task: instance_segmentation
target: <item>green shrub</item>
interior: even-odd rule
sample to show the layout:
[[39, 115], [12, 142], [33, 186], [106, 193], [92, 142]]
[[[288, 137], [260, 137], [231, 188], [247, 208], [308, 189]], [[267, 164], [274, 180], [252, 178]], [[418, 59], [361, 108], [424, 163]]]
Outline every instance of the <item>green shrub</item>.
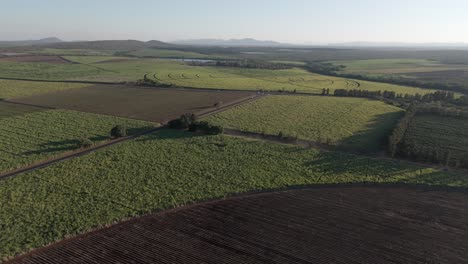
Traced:
[[195, 121], [196, 123], [196, 116], [192, 113], [185, 113], [187, 114], [183, 114], [179, 119], [171, 120], [168, 124], [169, 128], [174, 129], [178, 129], [183, 130], [189, 128]]
[[80, 138], [78, 142], [79, 148], [88, 148], [92, 146], [93, 144], [93, 143], [90, 139], [83, 137], [81, 138]]
[[123, 125], [118, 125], [112, 128], [110, 133], [113, 138], [116, 138], [123, 137], [127, 136], [127, 127]]

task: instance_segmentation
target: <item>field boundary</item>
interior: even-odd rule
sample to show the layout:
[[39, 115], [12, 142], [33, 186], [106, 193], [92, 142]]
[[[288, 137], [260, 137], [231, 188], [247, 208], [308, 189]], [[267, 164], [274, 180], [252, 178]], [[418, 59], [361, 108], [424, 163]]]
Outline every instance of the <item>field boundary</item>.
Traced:
[[[138, 138], [166, 128], [166, 124], [164, 122], [159, 126], [154, 128], [146, 131], [129, 136], [111, 140], [96, 144], [89, 148], [83, 149], [79, 149], [63, 153], [57, 156], [44, 160], [39, 161], [30, 165], [25, 166], [20, 168], [0, 173], [0, 181], [6, 179], [13, 177], [19, 174], [26, 173], [53, 165], [60, 162], [79, 157], [89, 154], [101, 149]], [[201, 114], [200, 117], [204, 117], [224, 111], [236, 106], [256, 100], [262, 97], [264, 95], [252, 95], [254, 96], [245, 97], [225, 105], [217, 109], [209, 110]]]
[[299, 139], [282, 138], [278, 138], [278, 136], [253, 132], [244, 131], [232, 129], [224, 129], [224, 134], [232, 136], [246, 138], [265, 141], [282, 144], [298, 146], [305, 148], [314, 148], [322, 151], [344, 153], [358, 156], [374, 160], [389, 161], [416, 166], [428, 168], [439, 169], [445, 169], [453, 171], [464, 171], [468, 176], [468, 170], [461, 168], [449, 168], [437, 164], [420, 162], [413, 161], [405, 159], [391, 158], [382, 153], [373, 155], [360, 152], [354, 152], [350, 150], [341, 149], [338, 147], [325, 144], [314, 141], [303, 140]]
[[4, 263], [19, 261], [32, 255], [38, 254], [56, 246], [73, 241], [85, 239], [97, 233], [113, 228], [157, 216], [162, 216], [169, 214], [202, 206], [212, 205], [224, 201], [235, 201], [250, 198], [262, 197], [274, 194], [291, 192], [305, 190], [338, 189], [368, 188], [377, 189], [409, 189], [413, 191], [432, 192], [440, 192], [468, 194], [468, 189], [461, 187], [454, 187], [439, 185], [420, 184], [399, 182], [389, 183], [361, 182], [359, 183], [316, 184], [294, 185], [282, 188], [276, 188], [250, 191], [239, 193], [229, 193], [222, 197], [218, 197], [210, 199], [195, 201], [191, 203], [166, 209], [158, 209], [136, 217], [127, 217], [111, 224], [94, 228], [82, 233], [67, 237], [49, 244], [6, 259]]

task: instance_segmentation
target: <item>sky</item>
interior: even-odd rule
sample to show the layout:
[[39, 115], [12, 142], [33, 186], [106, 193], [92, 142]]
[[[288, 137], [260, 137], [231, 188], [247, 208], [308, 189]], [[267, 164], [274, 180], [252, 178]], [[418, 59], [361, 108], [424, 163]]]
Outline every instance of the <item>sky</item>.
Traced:
[[127, 39], [172, 41], [176, 40], [214, 38], [230, 39], [235, 38], [251, 38], [299, 44], [325, 44], [360, 41], [422, 43], [468, 42], [468, 0], [229, 0], [43, 0], [0, 0], [0, 40], [13, 40], [36, 39], [53, 36], [69, 41], [78, 40]]

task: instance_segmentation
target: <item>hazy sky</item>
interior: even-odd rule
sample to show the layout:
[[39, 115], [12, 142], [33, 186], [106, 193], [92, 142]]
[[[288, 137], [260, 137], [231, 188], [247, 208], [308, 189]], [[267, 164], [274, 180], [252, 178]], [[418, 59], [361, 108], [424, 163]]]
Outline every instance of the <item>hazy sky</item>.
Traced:
[[293, 43], [330, 43], [355, 41], [404, 42], [468, 42], [468, 0], [163, 0], [12, 0], [0, 0], [0, 40], [36, 39], [51, 36], [56, 36], [65, 40], [128, 39], [150, 40], [156, 39], [165, 41], [198, 38], [252, 38]]

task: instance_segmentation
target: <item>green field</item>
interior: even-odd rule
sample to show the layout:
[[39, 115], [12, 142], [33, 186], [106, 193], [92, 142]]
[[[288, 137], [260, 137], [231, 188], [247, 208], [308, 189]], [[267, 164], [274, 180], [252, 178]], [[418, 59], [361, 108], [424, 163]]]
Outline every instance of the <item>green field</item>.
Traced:
[[110, 139], [109, 133], [112, 127], [119, 124], [127, 125], [131, 133], [141, 132], [153, 126], [151, 123], [114, 117], [63, 110], [49, 110], [45, 111], [28, 107], [20, 107], [17, 105], [11, 105], [7, 103], [0, 103], [1, 112], [0, 117], [0, 172], [11, 170], [42, 160], [56, 156], [64, 152], [78, 148], [78, 141], [82, 136], [90, 139], [94, 142], [98, 142]]
[[342, 65], [346, 66], [345, 71], [355, 73], [402, 73], [410, 71], [412, 72], [423, 71], [432, 71], [448, 66], [436, 61], [429, 60], [423, 59], [373, 59], [371, 60], [362, 60], [340, 61], [332, 61], [333, 64], [338, 65]]
[[332, 61], [333, 64], [346, 66], [346, 68], [336, 73], [340, 73], [349, 74], [357, 74], [371, 78], [384, 80], [390, 78], [401, 82], [403, 81], [416, 82], [420, 85], [434, 85], [430, 87], [446, 86], [459, 89], [467, 89], [468, 85], [468, 65], [464, 64], [444, 63], [439, 61], [423, 59], [375, 59], [371, 60]]
[[226, 128], [277, 136], [280, 131], [283, 135], [296, 136], [300, 139], [336, 145], [340, 148], [350, 149], [360, 151], [375, 151], [379, 150], [402, 115], [403, 110], [379, 101], [374, 101], [365, 99], [309, 96], [268, 96], [254, 102], [242, 105], [206, 118], [210, 122], [221, 125]]
[[103, 50], [81, 49], [61, 49], [49, 48], [45, 48], [45, 49], [38, 51], [33, 52], [37, 54], [50, 55], [60, 55], [67, 56], [65, 55], [84, 56], [111, 56], [117, 51], [113, 50]]
[[34, 82], [28, 81], [0, 80], [0, 99], [8, 99], [35, 95], [52, 92], [85, 87], [90, 85], [85, 84], [63, 83]]
[[229, 194], [309, 184], [361, 182], [409, 182], [468, 187], [468, 180], [464, 175], [453, 172], [443, 172], [430, 168], [413, 167], [399, 162], [377, 160], [340, 153], [324, 152], [287, 145], [223, 136], [198, 136], [187, 132], [161, 131], [135, 140], [100, 150], [92, 154], [63, 162], [31, 173], [0, 181], [0, 227], [0, 257], [6, 257], [62, 239], [67, 235], [75, 234], [125, 218], [208, 199], [224, 197]]
[[180, 61], [157, 59], [141, 59], [117, 60], [112, 63], [102, 63], [103, 59], [112, 59], [112, 57], [93, 56], [75, 57], [65, 57], [82, 64], [67, 64], [0, 62], [0, 77], [9, 77], [48, 80], [78, 80], [95, 81], [118, 82], [135, 81], [142, 78], [146, 74], [148, 78], [152, 78], [162, 83], [188, 87], [222, 89], [263, 90], [276, 91], [280, 90], [313, 93], [321, 93], [323, 88], [336, 89], [344, 89], [385, 90], [394, 91], [398, 93], [422, 94], [434, 91], [430, 90], [389, 84], [353, 80], [310, 73], [299, 68], [284, 70], [251, 69], [239, 68], [190, 66]]
[[416, 147], [419, 151], [426, 152], [431, 151], [434, 149], [440, 149], [444, 151], [450, 152], [449, 162], [453, 165], [456, 165], [456, 160], [467, 162], [468, 160], [468, 121], [467, 119], [452, 117], [444, 117], [435, 115], [421, 114], [416, 114], [403, 140], [403, 144], [409, 146]]

